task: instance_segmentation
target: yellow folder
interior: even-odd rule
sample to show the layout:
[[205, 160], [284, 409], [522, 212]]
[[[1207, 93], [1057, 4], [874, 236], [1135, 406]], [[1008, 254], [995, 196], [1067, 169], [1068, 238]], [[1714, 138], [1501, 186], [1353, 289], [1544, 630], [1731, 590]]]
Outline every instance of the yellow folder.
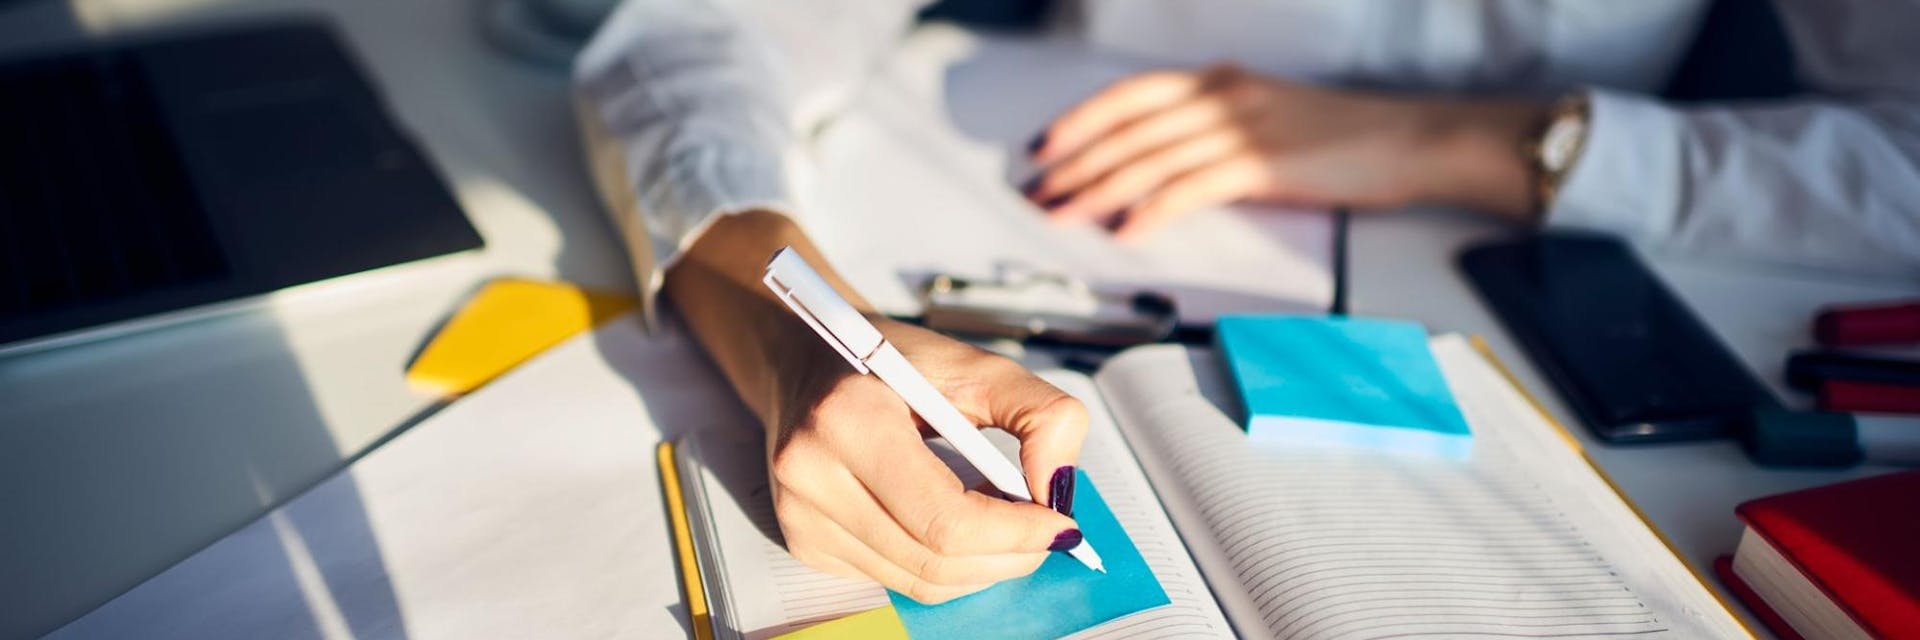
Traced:
[[500, 278], [486, 284], [445, 323], [409, 367], [405, 375], [410, 387], [423, 392], [450, 396], [468, 393], [552, 346], [635, 308], [637, 301], [632, 297], [583, 289], [568, 284], [516, 278]]

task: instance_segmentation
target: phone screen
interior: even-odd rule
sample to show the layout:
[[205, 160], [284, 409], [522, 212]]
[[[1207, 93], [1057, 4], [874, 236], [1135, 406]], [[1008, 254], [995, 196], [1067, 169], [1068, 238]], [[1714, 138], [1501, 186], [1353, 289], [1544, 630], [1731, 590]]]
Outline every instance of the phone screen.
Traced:
[[1778, 402], [1695, 315], [1621, 242], [1603, 236], [1546, 234], [1474, 247], [1460, 254], [1460, 266], [1490, 307], [1548, 376], [1587, 426], [1605, 440], [1617, 442], [1673, 441], [1733, 435], [1754, 408], [1777, 408]]

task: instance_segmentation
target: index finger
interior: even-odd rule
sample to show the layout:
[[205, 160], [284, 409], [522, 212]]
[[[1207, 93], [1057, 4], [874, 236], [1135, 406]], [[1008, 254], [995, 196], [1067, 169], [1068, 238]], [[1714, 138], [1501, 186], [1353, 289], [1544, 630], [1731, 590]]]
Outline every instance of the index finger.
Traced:
[[1132, 76], [1118, 81], [1097, 93], [1054, 120], [1043, 133], [1033, 153], [1033, 161], [1043, 165], [1068, 157], [1106, 132], [1127, 122], [1185, 99], [1197, 93], [1204, 82], [1203, 72], [1190, 71], [1155, 71]]
[[1016, 364], [1008, 362], [993, 374], [991, 387], [955, 397], [956, 403], [970, 418], [1010, 433], [1020, 441], [1020, 461], [1032, 496], [1058, 511], [1069, 513], [1070, 505], [1051, 504], [1051, 482], [1057, 473], [1074, 465], [1086, 437], [1090, 415], [1082, 402]]
[[[1077, 525], [1069, 518], [1037, 504], [1013, 502], [962, 489], [952, 471], [921, 441], [906, 443], [876, 443], [871, 455], [855, 455], [845, 458], [846, 466], [903, 528], [933, 552], [945, 556], [1029, 553], [1047, 550], [1064, 534], [1077, 531]], [[886, 441], [899, 437], [888, 433]]]

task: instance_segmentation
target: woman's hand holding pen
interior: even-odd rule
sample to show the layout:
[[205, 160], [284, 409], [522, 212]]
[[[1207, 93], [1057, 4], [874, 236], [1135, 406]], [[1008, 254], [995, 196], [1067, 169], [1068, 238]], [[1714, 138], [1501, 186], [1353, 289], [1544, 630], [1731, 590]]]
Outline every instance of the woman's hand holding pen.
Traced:
[[[790, 550], [807, 564], [841, 575], [866, 575], [921, 602], [942, 602], [1033, 571], [1046, 559], [1049, 550], [1077, 545], [1080, 534], [1070, 517], [1032, 503], [1018, 503], [966, 487], [923, 441], [929, 434], [895, 393], [874, 376], [856, 376], [833, 352], [814, 353], [793, 373], [798, 379], [777, 402], [769, 433], [774, 505]], [[1048, 496], [1050, 479], [1059, 474], [1071, 484], [1071, 466], [1085, 433], [1087, 418], [1084, 406], [1012, 361], [913, 326], [884, 321], [878, 324], [889, 340], [975, 423], [1001, 426], [1022, 440], [1021, 461], [1035, 496]]]
[[1123, 239], [1134, 239], [1190, 211], [1239, 200], [1302, 206], [1380, 208], [1423, 202], [1463, 206], [1522, 220], [1534, 210], [1531, 169], [1522, 148], [1524, 139], [1545, 118], [1546, 108], [1535, 103], [1415, 98], [1326, 89], [1258, 75], [1228, 64], [1203, 70], [1150, 72], [1121, 80], [1062, 115], [1035, 140], [1031, 153], [1044, 172], [1024, 188], [1028, 197], [1062, 222], [1092, 221], [1110, 226]]
[[773, 213], [744, 213], [723, 219], [711, 227], [668, 274], [665, 292], [740, 395], [767, 427], [773, 502], [789, 551], [812, 567], [837, 574], [867, 577], [923, 603], [943, 602], [1034, 571], [1051, 551], [1079, 544], [1080, 533], [1070, 516], [1073, 469], [1089, 420], [1083, 405], [1012, 361], [921, 328], [880, 318], [874, 324], [901, 353], [974, 423], [1005, 429], [1021, 441], [1020, 465], [1041, 504], [1013, 502], [966, 487], [926, 444], [927, 430], [896, 392], [874, 376], [860, 376], [758, 282], [768, 255], [791, 244], [858, 308], [866, 305], [826, 267], [826, 262], [788, 219]]

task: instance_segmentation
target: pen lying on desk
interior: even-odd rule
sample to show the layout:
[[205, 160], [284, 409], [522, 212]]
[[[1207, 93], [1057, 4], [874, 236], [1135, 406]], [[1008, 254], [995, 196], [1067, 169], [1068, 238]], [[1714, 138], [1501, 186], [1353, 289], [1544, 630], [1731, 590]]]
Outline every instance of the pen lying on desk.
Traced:
[[[1014, 499], [1033, 502], [1023, 472], [995, 448], [978, 429], [905, 359], [877, 328], [847, 302], [790, 246], [777, 252], [768, 265], [763, 282], [861, 375], [872, 373], [904, 400], [911, 410], [927, 422], [999, 491]], [[1105, 572], [1103, 563], [1089, 542], [1083, 541], [1066, 552], [1093, 570]]]
[[1880, 414], [1861, 414], [1819, 411], [1815, 412], [1759, 410], [1753, 412], [1744, 443], [1754, 459], [1762, 464], [1785, 466], [1821, 466], [1842, 467], [1867, 462], [1896, 465], [1920, 465], [1920, 418]]

